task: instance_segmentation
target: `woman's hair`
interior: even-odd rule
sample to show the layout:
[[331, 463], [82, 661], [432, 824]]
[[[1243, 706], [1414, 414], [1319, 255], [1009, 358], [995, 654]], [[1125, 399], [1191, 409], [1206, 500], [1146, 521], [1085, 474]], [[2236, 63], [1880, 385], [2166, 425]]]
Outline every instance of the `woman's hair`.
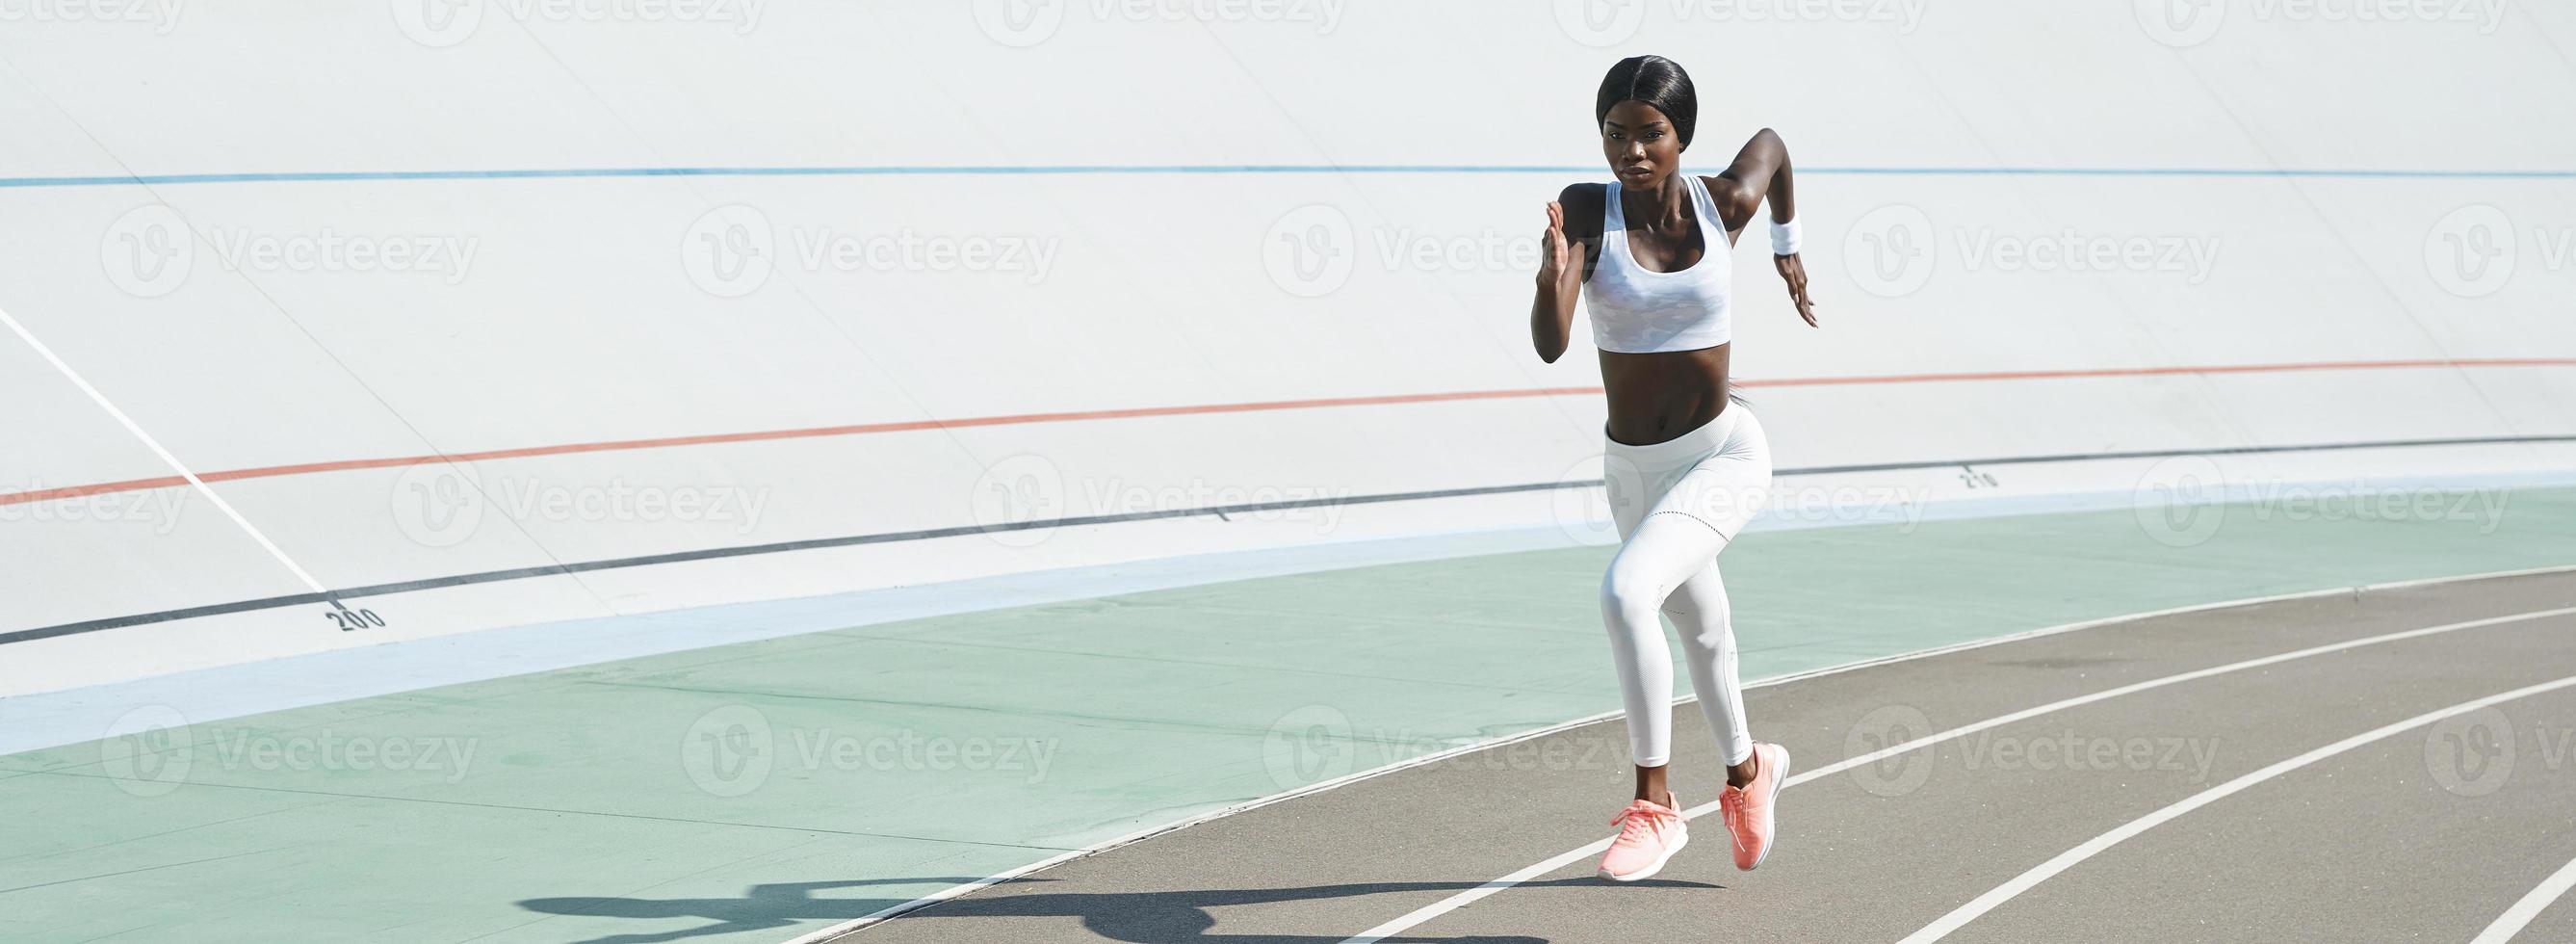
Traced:
[[1611, 68], [1600, 86], [1596, 102], [1596, 128], [1605, 121], [1610, 110], [1621, 102], [1635, 100], [1656, 108], [1670, 120], [1683, 148], [1687, 148], [1692, 140], [1696, 116], [1696, 99], [1694, 87], [1686, 72], [1678, 64], [1661, 56], [1643, 55], [1621, 60]]

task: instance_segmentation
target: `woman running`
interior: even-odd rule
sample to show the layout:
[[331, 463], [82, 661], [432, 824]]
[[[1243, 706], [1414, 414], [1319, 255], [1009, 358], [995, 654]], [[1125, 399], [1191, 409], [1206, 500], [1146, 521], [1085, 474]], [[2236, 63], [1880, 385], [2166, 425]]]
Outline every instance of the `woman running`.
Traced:
[[1599, 88], [1595, 116], [1613, 183], [1570, 185], [1551, 203], [1530, 323], [1537, 352], [1551, 364], [1566, 351], [1578, 295], [1589, 309], [1607, 397], [1605, 484], [1621, 543], [1602, 584], [1601, 602], [1621, 685], [1636, 777], [1634, 801], [1611, 822], [1619, 829], [1597, 873], [1616, 882], [1653, 876], [1687, 841], [1686, 823], [1667, 784], [1671, 721], [1671, 658], [1658, 612], [1671, 615], [1682, 639], [1694, 688], [1730, 769], [1720, 803], [1740, 870], [1757, 868], [1773, 846], [1773, 801], [1790, 764], [1780, 744], [1752, 742], [1744, 717], [1728, 601], [1714, 560], [1761, 505], [1773, 468], [1761, 425], [1728, 391], [1731, 270], [1727, 250], [1767, 199], [1775, 264], [1802, 319], [1816, 325], [1798, 248], [1790, 164], [1782, 139], [1767, 128], [1753, 136], [1722, 175], [1686, 176], [1677, 167], [1693, 136], [1697, 108], [1692, 83], [1680, 66], [1659, 56], [1639, 56], [1617, 62]]

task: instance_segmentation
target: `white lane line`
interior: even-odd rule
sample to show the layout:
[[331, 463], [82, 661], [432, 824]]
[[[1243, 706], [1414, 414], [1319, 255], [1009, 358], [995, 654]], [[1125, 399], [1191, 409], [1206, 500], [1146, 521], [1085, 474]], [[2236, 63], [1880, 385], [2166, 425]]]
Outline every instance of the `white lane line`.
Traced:
[[300, 581], [316, 593], [328, 594], [324, 587], [175, 457], [6, 311], [0, 308], [0, 320], [86, 395], [188, 482], [195, 490], [226, 515]]
[[1031, 874], [1077, 859], [1199, 824], [1303, 796], [1320, 793], [1363, 780], [1455, 757], [1545, 736], [1619, 716], [1618, 710], [1493, 739], [1452, 748], [1365, 771], [1360, 771], [1131, 833], [963, 884], [957, 885], [792, 939], [785, 944], [827, 944], [884, 921], [995, 884]]
[[2576, 675], [2565, 678], [2492, 695], [2417, 716], [2330, 744], [2263, 768], [2177, 802], [2124, 825], [2065, 852], [1982, 895], [1902, 940], [1899, 944], [1930, 944], [2032, 887], [2129, 838], [2220, 799], [2315, 762], [2449, 717], [2501, 703], [2576, 685]]
[[[2062, 710], [2162, 687], [2334, 652], [2474, 628], [2576, 614], [2575, 606], [2453, 623], [2328, 644], [2149, 680], [2029, 708], [1898, 744], [1794, 775], [1783, 783], [1783, 789], [1981, 731]], [[1607, 837], [1457, 894], [1346, 939], [1344, 944], [1371, 944], [1503, 890], [1531, 880], [1606, 849], [1611, 839]], [[1714, 801], [1684, 811], [1685, 818], [1696, 818], [1719, 807]]]
[[2572, 861], [2547, 878], [2507, 910], [2470, 943], [2473, 944], [2505, 944], [2518, 934], [2557, 899], [2576, 886], [2576, 861]]
[[[1463, 746], [1286, 791], [1131, 833], [933, 893], [791, 939], [784, 944], [828, 944], [895, 917], [994, 884], [1042, 871], [1057, 865], [1270, 804], [1320, 792], [1453, 757], [1536, 738], [1618, 717], [1623, 712], [1614, 710], [1554, 725]], [[2576, 572], [2576, 565], [2548, 566], [2374, 583], [2211, 602], [2081, 621], [1779, 675], [1746, 682], [1744, 688], [1763, 687], [2059, 634], [2171, 616], [2315, 598], [2415, 588], [2462, 582]], [[1675, 698], [1676, 707], [1697, 700], [1694, 694]], [[1580, 858], [1583, 850], [1568, 854]], [[1806, 778], [1792, 777], [1791, 784]]]

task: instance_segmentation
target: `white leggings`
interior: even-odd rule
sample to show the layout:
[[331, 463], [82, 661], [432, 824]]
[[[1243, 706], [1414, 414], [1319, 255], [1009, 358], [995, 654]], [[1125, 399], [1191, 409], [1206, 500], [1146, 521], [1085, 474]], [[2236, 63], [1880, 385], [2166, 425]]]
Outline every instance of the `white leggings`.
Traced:
[[1673, 668], [1658, 609], [1671, 616], [1683, 642], [1694, 689], [1730, 766], [1746, 761], [1752, 749], [1744, 714], [1729, 602], [1714, 560], [1766, 500], [1773, 466], [1761, 425], [1741, 403], [1730, 403], [1716, 418], [1677, 439], [1638, 447], [1606, 438], [1605, 482], [1612, 513], [1623, 543], [1611, 562], [1601, 588], [1602, 607], [1622, 688], [1633, 763], [1642, 767], [1662, 766], [1670, 759]]

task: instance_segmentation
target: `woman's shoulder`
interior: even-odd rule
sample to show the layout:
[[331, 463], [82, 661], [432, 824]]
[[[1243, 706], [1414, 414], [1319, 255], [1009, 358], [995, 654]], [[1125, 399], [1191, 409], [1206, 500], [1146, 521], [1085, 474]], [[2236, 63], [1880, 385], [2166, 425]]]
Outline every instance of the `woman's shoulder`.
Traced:
[[1722, 218], [1732, 215], [1739, 217], [1725, 226], [1730, 232], [1739, 229], [1750, 221], [1762, 198], [1761, 193], [1748, 191], [1738, 179], [1722, 175], [1701, 175], [1700, 178], [1713, 204], [1720, 210], [1721, 222], [1728, 222]]
[[1564, 210], [1566, 227], [1570, 235], [1597, 235], [1603, 222], [1608, 184], [1599, 182], [1569, 184], [1562, 189], [1557, 200]]

